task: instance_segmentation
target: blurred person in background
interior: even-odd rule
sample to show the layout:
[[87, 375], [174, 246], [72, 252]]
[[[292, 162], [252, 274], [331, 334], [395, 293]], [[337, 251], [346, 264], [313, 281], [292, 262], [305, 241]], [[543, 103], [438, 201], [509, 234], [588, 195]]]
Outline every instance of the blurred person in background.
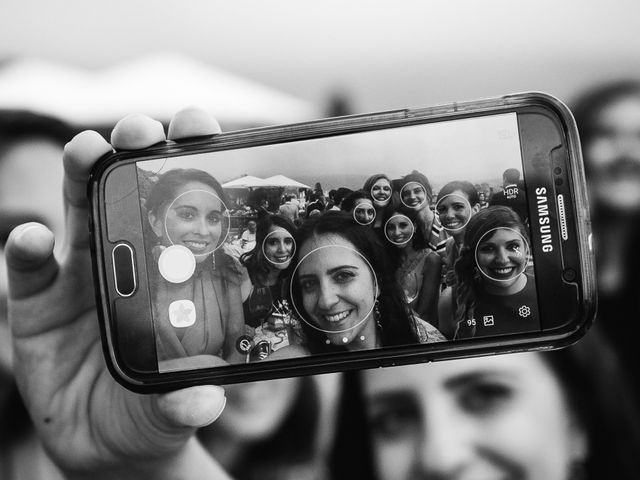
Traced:
[[246, 225], [247, 227], [242, 233], [240, 239], [240, 248], [245, 252], [252, 251], [256, 244], [256, 234], [257, 224], [255, 220], [249, 220]]
[[57, 119], [25, 111], [2, 111], [0, 115], [0, 345], [0, 479], [23, 478], [53, 479], [62, 478], [43, 451], [34, 434], [31, 423], [13, 379], [12, 368], [13, 359], [7, 320], [7, 284], [4, 250], [9, 233], [16, 226], [26, 222], [35, 221], [41, 222], [59, 234], [63, 232], [63, 210], [61, 198], [63, 171], [61, 159], [64, 144], [73, 136], [73, 129]]
[[517, 213], [524, 224], [528, 226], [528, 209], [526, 191], [520, 177], [520, 171], [514, 168], [509, 168], [503, 172], [503, 190], [494, 193], [489, 201], [489, 205], [503, 205], [511, 208]]
[[615, 353], [593, 329], [578, 343], [568, 348], [546, 353], [524, 353], [483, 357], [349, 373], [345, 374], [342, 405], [333, 453], [335, 480], [358, 478], [385, 480], [468, 480], [488, 479], [567, 480], [640, 479], [638, 456], [640, 437], [634, 399], [623, 377]]
[[620, 350], [625, 364], [633, 370], [636, 391], [640, 393], [640, 357], [636, 342], [640, 334], [640, 325], [638, 321], [640, 314], [640, 241], [640, 81], [621, 81], [596, 87], [585, 93], [574, 102], [573, 109], [581, 139], [590, 199], [597, 268], [599, 296], [598, 317], [605, 331]]

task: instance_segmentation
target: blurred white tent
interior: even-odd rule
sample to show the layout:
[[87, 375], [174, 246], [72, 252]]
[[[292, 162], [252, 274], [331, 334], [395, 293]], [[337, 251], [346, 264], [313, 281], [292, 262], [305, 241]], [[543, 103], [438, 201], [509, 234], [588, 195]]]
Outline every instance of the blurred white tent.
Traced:
[[283, 175], [274, 175], [263, 180], [267, 185], [283, 187], [307, 188], [311, 188], [304, 184], [289, 178]]
[[223, 184], [222, 187], [226, 189], [241, 188], [239, 189], [250, 188], [256, 188], [266, 186], [271, 186], [271, 184], [267, 182], [263, 179], [250, 175], [246, 175], [230, 181]]
[[189, 106], [199, 106], [211, 112], [226, 129], [294, 122], [318, 118], [320, 109], [304, 101], [247, 79], [219, 70], [212, 66], [175, 54], [156, 54], [101, 70], [90, 70], [71, 67], [33, 58], [18, 59], [7, 63], [0, 69], [0, 109], [20, 109], [50, 115], [79, 127], [111, 125], [128, 113], [144, 113], [167, 124], [174, 112]]

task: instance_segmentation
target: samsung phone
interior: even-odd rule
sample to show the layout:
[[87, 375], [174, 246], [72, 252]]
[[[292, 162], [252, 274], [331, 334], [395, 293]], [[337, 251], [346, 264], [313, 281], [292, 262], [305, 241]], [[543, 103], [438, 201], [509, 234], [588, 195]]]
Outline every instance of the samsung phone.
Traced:
[[250, 129], [181, 141], [171, 141], [140, 151], [111, 153], [94, 165], [89, 184], [93, 260], [104, 353], [112, 375], [126, 387], [143, 393], [208, 383], [220, 384], [520, 351], [559, 348], [580, 339], [594, 318], [596, 299], [589, 216], [579, 140], [571, 113], [559, 100], [542, 93], [523, 93], [485, 100], [326, 119], [290, 125]]

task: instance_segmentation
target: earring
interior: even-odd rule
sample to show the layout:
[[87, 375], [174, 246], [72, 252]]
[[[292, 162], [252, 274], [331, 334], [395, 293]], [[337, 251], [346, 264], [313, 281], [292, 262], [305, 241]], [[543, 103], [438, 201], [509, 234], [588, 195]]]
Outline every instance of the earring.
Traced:
[[215, 252], [211, 255], [212, 263], [212, 268], [214, 271], [216, 267]]
[[380, 303], [378, 299], [376, 299], [374, 305], [374, 316], [376, 324], [379, 330], [382, 330], [382, 326], [380, 320], [381, 315], [380, 312], [380, 308], [379, 310]]

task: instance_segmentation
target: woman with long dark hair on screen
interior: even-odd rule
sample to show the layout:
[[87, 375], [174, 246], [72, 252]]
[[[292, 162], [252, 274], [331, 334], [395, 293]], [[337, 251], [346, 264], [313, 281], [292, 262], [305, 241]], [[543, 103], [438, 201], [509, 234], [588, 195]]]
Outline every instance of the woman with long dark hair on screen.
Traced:
[[354, 220], [359, 224], [373, 227], [377, 217], [377, 212], [372, 199], [364, 190], [357, 190], [349, 193], [341, 202], [341, 210], [351, 214]]
[[427, 177], [420, 172], [414, 170], [400, 179], [393, 180], [394, 194], [398, 195], [401, 207], [403, 211], [414, 223], [421, 232], [428, 243], [429, 247], [441, 255], [444, 252], [446, 236], [442, 230], [439, 220], [431, 209], [431, 201], [433, 197], [433, 192], [432, 187]]
[[407, 304], [417, 313], [419, 317], [438, 328], [438, 303], [442, 266], [442, 259], [428, 244], [421, 230], [416, 227], [409, 217], [402, 213], [403, 210], [393, 202], [384, 210], [383, 229], [385, 240], [390, 247], [389, 251], [395, 262], [395, 277], [404, 292]]
[[394, 277], [394, 271], [384, 247], [377, 235], [369, 227], [357, 224], [346, 212], [327, 212], [319, 217], [307, 221], [297, 232], [296, 239], [298, 250], [292, 281], [292, 299], [303, 330], [304, 340], [302, 347], [311, 353], [369, 349], [385, 346], [444, 340], [434, 327], [429, 326], [420, 330], [425, 336], [420, 337], [414, 315], [405, 303], [400, 289]]
[[453, 282], [453, 267], [459, 256], [460, 251], [463, 245], [464, 233], [471, 217], [480, 210], [480, 197], [474, 185], [467, 181], [450, 181], [439, 190], [435, 208], [435, 212], [444, 230], [449, 236], [446, 241], [443, 257], [445, 283], [450, 287]]
[[373, 224], [374, 228], [378, 229], [382, 227], [382, 213], [385, 207], [390, 203], [392, 195], [392, 183], [390, 178], [384, 174], [380, 173], [370, 176], [365, 182], [362, 191], [370, 197], [376, 212], [375, 220]]
[[240, 288], [242, 278], [240, 266], [222, 250], [229, 227], [226, 195], [218, 181], [206, 172], [194, 169], [175, 169], [164, 172], [152, 186], [144, 204], [148, 217], [149, 225], [155, 237], [155, 246], [148, 246], [147, 251], [152, 252], [148, 261], [155, 268], [149, 268], [152, 293], [152, 309], [157, 338], [156, 342], [160, 368], [186, 368], [216, 364], [220, 361], [243, 361], [243, 356], [235, 347], [236, 340], [244, 333], [244, 321]]
[[440, 319], [444, 325], [455, 325], [454, 338], [466, 338], [538, 330], [539, 318], [534, 278], [527, 270], [530, 250], [527, 232], [518, 215], [510, 207], [494, 206], [483, 210], [473, 216], [467, 225], [460, 254], [455, 264], [455, 282], [451, 292], [453, 302], [446, 295], [442, 295], [439, 307]]
[[243, 303], [245, 320], [246, 324], [254, 328], [260, 326], [274, 310], [289, 311], [289, 302], [288, 298], [289, 290], [288, 280], [291, 270], [291, 264], [295, 251], [294, 237], [296, 228], [290, 219], [277, 213], [264, 218], [258, 222], [256, 233], [256, 244], [254, 249], [242, 255], [239, 260], [247, 269], [250, 282], [250, 289]]

